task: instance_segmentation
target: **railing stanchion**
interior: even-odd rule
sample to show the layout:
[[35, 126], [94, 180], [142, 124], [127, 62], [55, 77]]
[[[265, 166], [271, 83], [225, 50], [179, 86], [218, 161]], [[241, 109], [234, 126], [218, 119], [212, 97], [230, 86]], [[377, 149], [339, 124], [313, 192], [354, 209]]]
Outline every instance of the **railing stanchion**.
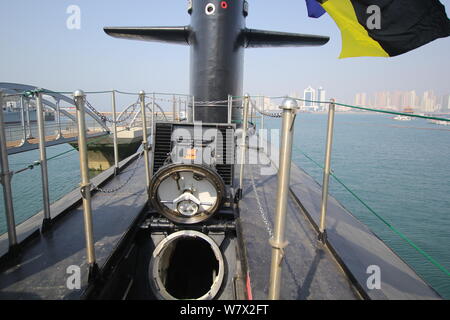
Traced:
[[114, 171], [116, 176], [119, 172], [119, 157], [118, 146], [117, 127], [116, 106], [116, 99], [115, 90], [112, 90], [112, 102], [113, 122], [113, 137], [114, 157]]
[[56, 118], [58, 127], [58, 131], [56, 139], [60, 139], [63, 138], [62, 133], [61, 121], [60, 106], [60, 100], [58, 99], [57, 98], [55, 102], [56, 104]]
[[250, 122], [253, 123], [254, 123], [254, 106], [252, 101], [250, 101]]
[[3, 186], [3, 193], [7, 226], [8, 234], [9, 247], [9, 251], [12, 252], [17, 248], [17, 239], [15, 223], [14, 210], [13, 204], [11, 183], [12, 173], [9, 169], [8, 155], [7, 150], [7, 143], [5, 131], [3, 109], [3, 94], [0, 90], [0, 155], [1, 174], [0, 179], [1, 183]]
[[282, 265], [281, 265], [284, 254], [284, 250], [288, 243], [284, 239], [284, 235], [288, 196], [289, 192], [291, 161], [293, 136], [295, 119], [298, 108], [297, 102], [293, 99], [287, 98], [283, 101], [281, 108], [283, 109], [282, 131], [278, 177], [278, 182], [277, 197], [274, 228], [274, 235], [269, 242], [272, 248], [271, 272], [270, 277], [269, 294], [268, 298], [271, 300], [277, 300], [280, 296], [280, 288]]
[[176, 98], [174, 94], [172, 97], [172, 122], [175, 122], [176, 116], [175, 118], [176, 112]]
[[[147, 194], [149, 191], [150, 183], [152, 174], [150, 170], [149, 152], [148, 133], [147, 129], [146, 112], [145, 98], [145, 94], [144, 90], [139, 92], [141, 107], [142, 130], [143, 132], [143, 139], [142, 143], [144, 151], [145, 170], [146, 172], [146, 186]], [[154, 102], [153, 100], [153, 104], [154, 106]], [[152, 125], [153, 127], [153, 122]]]
[[47, 160], [46, 149], [46, 141], [45, 122], [43, 106], [42, 97], [42, 92], [35, 93], [36, 101], [36, 108], [38, 127], [39, 150], [40, 160], [41, 175], [43, 198], [43, 202], [44, 218], [42, 226], [42, 231], [47, 231], [51, 224], [50, 201], [49, 189], [48, 172]]
[[182, 107], [181, 97], [179, 97], [178, 100], [178, 113], [177, 118], [178, 122], [181, 122], [180, 117], [180, 115]]
[[28, 130], [27, 139], [28, 139], [32, 138], [32, 134], [31, 121], [30, 117], [29, 102], [30, 101], [29, 98], [27, 98], [25, 99], [26, 111], [26, 119]]
[[232, 122], [232, 109], [233, 99], [232, 95], [228, 95], [228, 114], [227, 116], [228, 124], [231, 124]]
[[333, 136], [335, 109], [334, 99], [331, 99], [329, 106], [328, 120], [326, 145], [325, 162], [323, 174], [322, 193], [321, 212], [321, 216], [319, 232], [319, 240], [323, 243], [325, 243], [327, 238], [326, 231], [326, 219], [328, 199], [329, 179], [331, 168], [330, 164], [331, 162], [331, 156]]
[[247, 148], [248, 123], [249, 108], [250, 102], [250, 97], [247, 93], [244, 97], [243, 106], [244, 107], [243, 111], [242, 134], [240, 149], [241, 149], [240, 169], [239, 180], [239, 188], [237, 194], [237, 199], [242, 199], [244, 173], [245, 160]]
[[264, 130], [264, 124], [265, 124], [264, 122], [265, 118], [264, 114], [265, 110], [265, 104], [264, 97], [261, 97], [260, 102], [261, 100], [261, 110], [264, 112], [260, 114], [261, 120], [261, 124], [260, 126], [261, 130]]
[[25, 116], [26, 118], [25, 111], [24, 100], [25, 100], [23, 96], [21, 96], [21, 124], [23, 132], [22, 144], [26, 143], [27, 141], [27, 136], [26, 121]]
[[195, 118], [195, 96], [192, 96], [192, 123], [194, 123], [196, 119]]
[[89, 282], [93, 281], [98, 277], [99, 271], [95, 255], [95, 248], [93, 232], [92, 210], [91, 205], [91, 185], [89, 175], [88, 156], [85, 117], [85, 93], [81, 90], [74, 91], [74, 96], [77, 112], [78, 134], [78, 143], [80, 162], [80, 168], [81, 180], [80, 189], [83, 200], [83, 212], [87, 259], [89, 266]]
[[155, 121], [155, 108], [156, 100], [155, 93], [153, 93], [152, 96], [152, 107], [151, 112], [152, 110], [151, 117], [151, 147], [150, 145], [151, 150], [151, 154], [150, 171], [151, 176], [153, 176], [154, 166], [155, 143], [155, 134], [156, 130]]

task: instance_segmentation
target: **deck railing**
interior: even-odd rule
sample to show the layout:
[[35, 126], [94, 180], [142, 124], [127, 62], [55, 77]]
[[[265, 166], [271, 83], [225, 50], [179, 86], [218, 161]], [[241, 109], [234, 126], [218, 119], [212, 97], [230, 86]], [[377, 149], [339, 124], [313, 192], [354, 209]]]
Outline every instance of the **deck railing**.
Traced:
[[[267, 109], [264, 100], [268, 97], [258, 96], [229, 97], [222, 101], [196, 101], [195, 97], [170, 93], [155, 93], [148, 95], [143, 92], [135, 93], [114, 90], [91, 92], [86, 99], [80, 90], [72, 96], [76, 97], [78, 132], [78, 139], [80, 146], [80, 165], [83, 165], [81, 190], [86, 208], [85, 212], [89, 212], [89, 200], [86, 194], [90, 192], [90, 182], [85, 170], [87, 158], [85, 153], [81, 149], [81, 143], [86, 147], [88, 143], [85, 131], [81, 125], [85, 119], [84, 112], [79, 112], [86, 110], [101, 119], [100, 127], [104, 128], [105, 123], [109, 121], [114, 137], [115, 174], [120, 174], [118, 167], [118, 148], [117, 137], [121, 130], [128, 130], [132, 127], [140, 127], [143, 131], [143, 152], [146, 162], [147, 189], [150, 183], [152, 168], [148, 166], [154, 150], [153, 146], [154, 140], [148, 141], [147, 138], [154, 139], [155, 121], [180, 121], [195, 122], [195, 107], [202, 104], [228, 106], [227, 122], [241, 124], [242, 130], [238, 199], [242, 198], [243, 181], [245, 173], [244, 166], [246, 153], [249, 148], [248, 143], [249, 129], [254, 127], [254, 119], [259, 117], [260, 129], [264, 129], [267, 117], [282, 118], [282, 130], [278, 176], [279, 182], [275, 218], [275, 231], [270, 243], [272, 247], [272, 263], [269, 294], [269, 299], [277, 299], [279, 295], [282, 262], [284, 249], [287, 245], [284, 241], [284, 224], [289, 186], [289, 180], [292, 157], [292, 148], [298, 149], [293, 139], [293, 130], [298, 110], [296, 102], [306, 102], [328, 106], [328, 121], [324, 165], [320, 164], [301, 150], [298, 151], [322, 169], [322, 192], [320, 224], [318, 238], [325, 244], [327, 240], [327, 210], [330, 176], [345, 188], [350, 194], [403, 240], [449, 277], [450, 272], [441, 264], [396, 228], [366, 203], [331, 171], [331, 166], [335, 110], [336, 106], [340, 106], [360, 110], [419, 118], [450, 123], [450, 119], [438, 117], [413, 114], [348, 105], [334, 101], [316, 101], [285, 97], [269, 97], [273, 99], [284, 99], [280, 107], [283, 111]], [[17, 247], [17, 238], [11, 187], [11, 179], [14, 173], [9, 169], [8, 156], [8, 135], [2, 120], [0, 134], [1, 162], [1, 180], [3, 187], [10, 251], [14, 252]], [[44, 221], [42, 231], [51, 223], [49, 203], [46, 163], [48, 159], [45, 153], [46, 144], [45, 135], [53, 129], [44, 127], [42, 97], [46, 91], [37, 91], [32, 93], [37, 99], [38, 110], [40, 157], [38, 165], [41, 165], [44, 197]], [[112, 113], [114, 117], [110, 119], [93, 107], [89, 100], [92, 94], [111, 94]], [[93, 270], [96, 269], [92, 238], [92, 221], [89, 214], [85, 214], [85, 219], [88, 260]], [[138, 100], [127, 107], [117, 116], [116, 104], [117, 94], [136, 96]], [[32, 131], [29, 123], [22, 112], [22, 127], [18, 130], [26, 143], [29, 139]], [[58, 102], [57, 107], [58, 112], [56, 128], [56, 136], [64, 135], [64, 123], [59, 112], [61, 108]], [[236, 109], [242, 112], [243, 120], [233, 119]], [[6, 96], [0, 92], [0, 106]], [[3, 110], [0, 110], [0, 119], [3, 120]], [[150, 113], [150, 119], [147, 119], [147, 109]], [[26, 171], [25, 167], [15, 173]], [[11, 132], [9, 140], [14, 136]], [[120, 131], [118, 124], [123, 126]], [[124, 125], [125, 120], [130, 120]], [[149, 127], [151, 132], [146, 132]]]
[[[21, 120], [18, 126], [5, 125], [4, 119], [3, 108], [0, 109], [0, 144], [2, 156], [1, 167], [1, 182], [3, 186], [6, 222], [9, 245], [9, 254], [17, 253], [18, 241], [11, 183], [14, 175], [22, 173], [37, 167], [41, 168], [44, 219], [41, 228], [41, 233], [51, 228], [52, 220], [50, 209], [50, 200], [48, 178], [48, 161], [60, 159], [64, 155], [76, 150], [75, 148], [60, 153], [51, 157], [47, 157], [47, 146], [79, 141], [84, 136], [83, 144], [92, 144], [108, 135], [113, 135], [115, 175], [119, 174], [119, 152], [118, 137], [121, 132], [137, 128], [143, 131], [147, 163], [150, 149], [147, 136], [153, 137], [153, 133], [149, 134], [145, 131], [149, 128], [153, 129], [155, 121], [185, 121], [184, 116], [194, 109], [189, 102], [194, 100], [188, 95], [156, 93], [150, 95], [115, 90], [88, 92], [89, 96], [83, 98], [83, 123], [86, 123], [84, 135], [80, 133], [80, 116], [76, 101], [76, 94], [80, 93], [46, 91], [41, 89], [21, 91], [8, 89], [4, 93], [0, 87], [0, 107], [12, 99], [21, 99]], [[40, 156], [38, 160], [28, 164], [24, 163], [24, 167], [11, 172], [7, 155], [29, 151], [38, 148]], [[98, 111], [89, 101], [96, 95], [111, 94], [112, 119], [107, 113]], [[128, 106], [118, 115], [116, 98], [118, 94], [137, 97], [138, 101]], [[37, 124], [33, 125], [29, 115], [30, 100], [36, 100]], [[50, 108], [54, 110], [56, 124], [44, 120], [44, 108]], [[71, 105], [64, 107], [60, 106], [61, 95], [69, 95], [62, 98], [66, 101], [72, 101]], [[58, 98], [53, 105], [47, 98], [47, 94], [51, 98]], [[145, 114], [146, 109], [151, 114], [149, 119]], [[169, 104], [172, 112], [166, 111]], [[143, 100], [145, 108], [141, 108]], [[145, 103], [148, 98], [151, 102]], [[136, 104], [138, 108], [132, 109]], [[111, 189], [104, 191], [110, 193]], [[76, 115], [73, 109], [77, 110]]]

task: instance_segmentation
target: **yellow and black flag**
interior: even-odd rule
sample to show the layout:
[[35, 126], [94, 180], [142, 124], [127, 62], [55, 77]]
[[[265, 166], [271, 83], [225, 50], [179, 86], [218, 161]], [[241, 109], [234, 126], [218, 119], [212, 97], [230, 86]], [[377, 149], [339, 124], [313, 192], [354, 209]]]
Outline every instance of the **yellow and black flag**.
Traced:
[[439, 38], [450, 36], [450, 21], [446, 15], [445, 8], [438, 0], [317, 0], [338, 25], [342, 36], [342, 50], [340, 58], [364, 56], [372, 56], [393, 57], [410, 51]]

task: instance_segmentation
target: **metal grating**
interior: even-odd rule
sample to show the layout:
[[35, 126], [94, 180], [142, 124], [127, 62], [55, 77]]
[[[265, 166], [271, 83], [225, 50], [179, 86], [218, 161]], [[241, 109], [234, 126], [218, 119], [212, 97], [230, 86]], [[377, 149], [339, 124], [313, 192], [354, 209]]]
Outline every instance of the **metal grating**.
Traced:
[[[218, 135], [218, 145], [220, 146], [217, 151], [217, 156], [218, 162], [216, 165], [216, 169], [226, 185], [233, 185], [234, 169], [234, 160], [235, 156], [234, 143], [234, 126], [226, 125], [204, 125], [205, 128], [216, 127], [222, 135]], [[162, 167], [169, 156], [172, 150], [171, 136], [174, 129], [174, 125], [170, 123], [157, 123], [155, 129], [155, 141], [154, 164], [153, 174], [157, 172]], [[179, 126], [181, 125], [177, 124], [175, 125]]]
[[154, 162], [153, 174], [157, 172], [161, 168], [168, 157], [170, 153], [172, 148], [171, 143], [171, 138], [173, 127], [173, 125], [169, 123], [156, 123], [155, 132], [155, 141], [154, 158]]
[[222, 150], [218, 152], [223, 160], [221, 163], [216, 165], [216, 168], [219, 174], [223, 179], [226, 185], [233, 185], [234, 167], [234, 155], [235, 157], [234, 148], [234, 128], [231, 126], [218, 126], [218, 130], [220, 131], [222, 139], [223, 139], [222, 144]]

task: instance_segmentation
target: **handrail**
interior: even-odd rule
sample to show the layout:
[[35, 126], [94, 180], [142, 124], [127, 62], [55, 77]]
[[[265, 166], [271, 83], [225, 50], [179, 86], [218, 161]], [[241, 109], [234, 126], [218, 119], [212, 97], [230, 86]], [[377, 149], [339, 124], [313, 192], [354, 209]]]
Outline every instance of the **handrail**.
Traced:
[[[424, 250], [421, 248], [403, 233], [396, 228], [389, 222], [366, 203], [340, 179], [335, 175], [333, 171], [328, 170], [328, 175], [334, 178], [334, 180], [344, 187], [351, 195], [365, 207], [392, 231], [413, 248], [426, 259], [446, 275], [450, 277], [450, 271]], [[418, 118], [441, 120], [450, 122], [450, 119], [417, 115], [412, 115], [404, 113], [391, 111], [368, 108], [353, 106], [332, 101], [317, 101], [294, 98], [291, 98], [298, 101], [328, 104], [330, 107], [336, 105], [376, 112], [410, 116], [415, 116]], [[326, 168], [311, 157], [301, 150], [293, 142], [292, 147], [298, 152], [324, 171], [324, 181], [326, 177]], [[256, 109], [263, 118], [268, 115], [264, 112], [263, 114], [257, 107]], [[331, 139], [327, 139], [327, 147], [331, 149], [331, 145], [328, 145], [331, 142], [332, 136], [331, 132]], [[319, 231], [323, 234], [318, 236], [327, 237], [323, 233], [325, 231], [323, 228]], [[278, 99], [283, 97], [269, 97], [273, 99]], [[329, 126], [329, 131], [333, 129]], [[324, 201], [324, 197], [322, 197], [322, 202]], [[321, 222], [323, 226], [323, 219]], [[329, 160], [329, 154], [328, 156], [328, 162]], [[327, 162], [327, 156], [325, 160]], [[323, 218], [323, 211], [322, 216]]]
[[[396, 115], [408, 116], [410, 117], [426, 119], [450, 122], [450, 118], [445, 118], [429, 116], [416, 114], [393, 111], [381, 109], [371, 108], [359, 106], [355, 106], [338, 102], [334, 102], [334, 104], [340, 106], [355, 109], [374, 112], [381, 113]], [[311, 100], [298, 98], [287, 96], [251, 96], [251, 98], [259, 98], [280, 99], [291, 98], [295, 100], [303, 102], [307, 102], [319, 104], [328, 104], [331, 102], [327, 101]], [[231, 98], [236, 99], [234, 98], [242, 99], [244, 96], [234, 96]]]
[[[383, 113], [397, 115], [409, 116], [410, 117], [427, 119], [443, 121], [450, 122], [450, 118], [444, 118], [428, 116], [421, 115], [408, 113], [399, 112], [380, 109], [369, 108], [365, 107], [361, 107], [340, 103], [336, 102], [333, 104], [349, 108], [362, 110], [380, 113]], [[294, 98], [299, 101], [315, 103], [324, 104], [328, 104], [329, 102], [320, 101], [308, 100], [298, 98]]]

